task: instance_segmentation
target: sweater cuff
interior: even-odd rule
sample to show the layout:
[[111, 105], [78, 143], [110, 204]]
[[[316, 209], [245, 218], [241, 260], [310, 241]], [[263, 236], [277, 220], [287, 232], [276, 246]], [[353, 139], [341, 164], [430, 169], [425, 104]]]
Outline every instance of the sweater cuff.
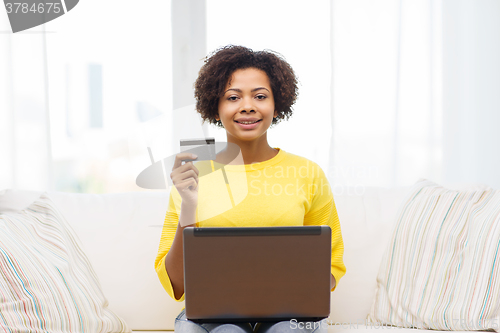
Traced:
[[156, 268], [157, 274], [162, 285], [170, 297], [172, 297], [175, 301], [180, 302], [184, 301], [185, 297], [185, 296], [184, 292], [181, 297], [178, 299], [175, 298], [173, 288], [165, 266], [166, 254], [163, 259], [159, 262], [159, 264]]
[[335, 288], [334, 286], [331, 290], [332, 293], [335, 290], [339, 283], [339, 281], [343, 276], [345, 273], [345, 272], [335, 267], [332, 267], [331, 270], [331, 275], [332, 273], [335, 279], [335, 283], [336, 281]]

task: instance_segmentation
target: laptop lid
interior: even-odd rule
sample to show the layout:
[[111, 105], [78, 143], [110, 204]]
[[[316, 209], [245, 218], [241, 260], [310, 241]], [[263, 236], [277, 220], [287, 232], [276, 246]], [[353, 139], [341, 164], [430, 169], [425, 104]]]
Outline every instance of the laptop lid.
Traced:
[[183, 232], [184, 262], [184, 282], [186, 317], [195, 322], [252, 322], [277, 321], [295, 319], [299, 321], [317, 321], [329, 316], [330, 310], [331, 234], [330, 226], [293, 226], [291, 227], [263, 227], [185, 228]]

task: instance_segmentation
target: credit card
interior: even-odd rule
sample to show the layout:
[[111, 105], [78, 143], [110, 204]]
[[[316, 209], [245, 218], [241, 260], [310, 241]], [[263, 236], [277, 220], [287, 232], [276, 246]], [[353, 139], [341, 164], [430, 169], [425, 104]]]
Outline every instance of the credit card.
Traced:
[[198, 158], [194, 159], [188, 159], [182, 160], [187, 162], [191, 161], [214, 160], [216, 159], [215, 138], [197, 138], [193, 139], [180, 139], [180, 152], [188, 152], [197, 155]]

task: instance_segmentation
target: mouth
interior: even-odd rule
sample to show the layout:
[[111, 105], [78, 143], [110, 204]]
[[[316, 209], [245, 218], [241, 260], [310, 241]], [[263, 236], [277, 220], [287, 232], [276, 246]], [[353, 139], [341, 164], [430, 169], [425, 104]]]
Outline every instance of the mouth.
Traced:
[[237, 123], [240, 128], [248, 130], [256, 128], [262, 120], [263, 119], [259, 119], [259, 120], [252, 122], [241, 122], [235, 121], [235, 123]]
[[262, 119], [259, 119], [259, 120], [251, 122], [244, 122], [236, 121], [235, 119], [235, 122], [240, 124], [247, 125], [255, 124], [256, 123], [262, 121]]

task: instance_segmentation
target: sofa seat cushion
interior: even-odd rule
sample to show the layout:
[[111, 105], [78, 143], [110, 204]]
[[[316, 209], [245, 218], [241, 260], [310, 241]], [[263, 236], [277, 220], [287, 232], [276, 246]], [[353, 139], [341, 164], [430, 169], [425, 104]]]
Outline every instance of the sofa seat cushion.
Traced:
[[84, 332], [106, 333], [131, 332], [126, 323], [108, 308], [108, 302], [102, 293], [98, 279], [87, 257], [83, 251], [77, 235], [47, 195], [43, 195], [24, 210], [0, 214], [0, 304], [1, 326], [7, 331], [18, 332], [32, 331], [57, 332]]
[[379, 269], [377, 280], [377, 295], [367, 318], [368, 322], [375, 322], [437, 330], [469, 331], [474, 330], [498, 330], [500, 322], [499, 310], [500, 306], [500, 281], [498, 277], [500, 233], [500, 192], [486, 187], [458, 191], [445, 188], [427, 180], [420, 180], [411, 190], [400, 208], [395, 228]]

